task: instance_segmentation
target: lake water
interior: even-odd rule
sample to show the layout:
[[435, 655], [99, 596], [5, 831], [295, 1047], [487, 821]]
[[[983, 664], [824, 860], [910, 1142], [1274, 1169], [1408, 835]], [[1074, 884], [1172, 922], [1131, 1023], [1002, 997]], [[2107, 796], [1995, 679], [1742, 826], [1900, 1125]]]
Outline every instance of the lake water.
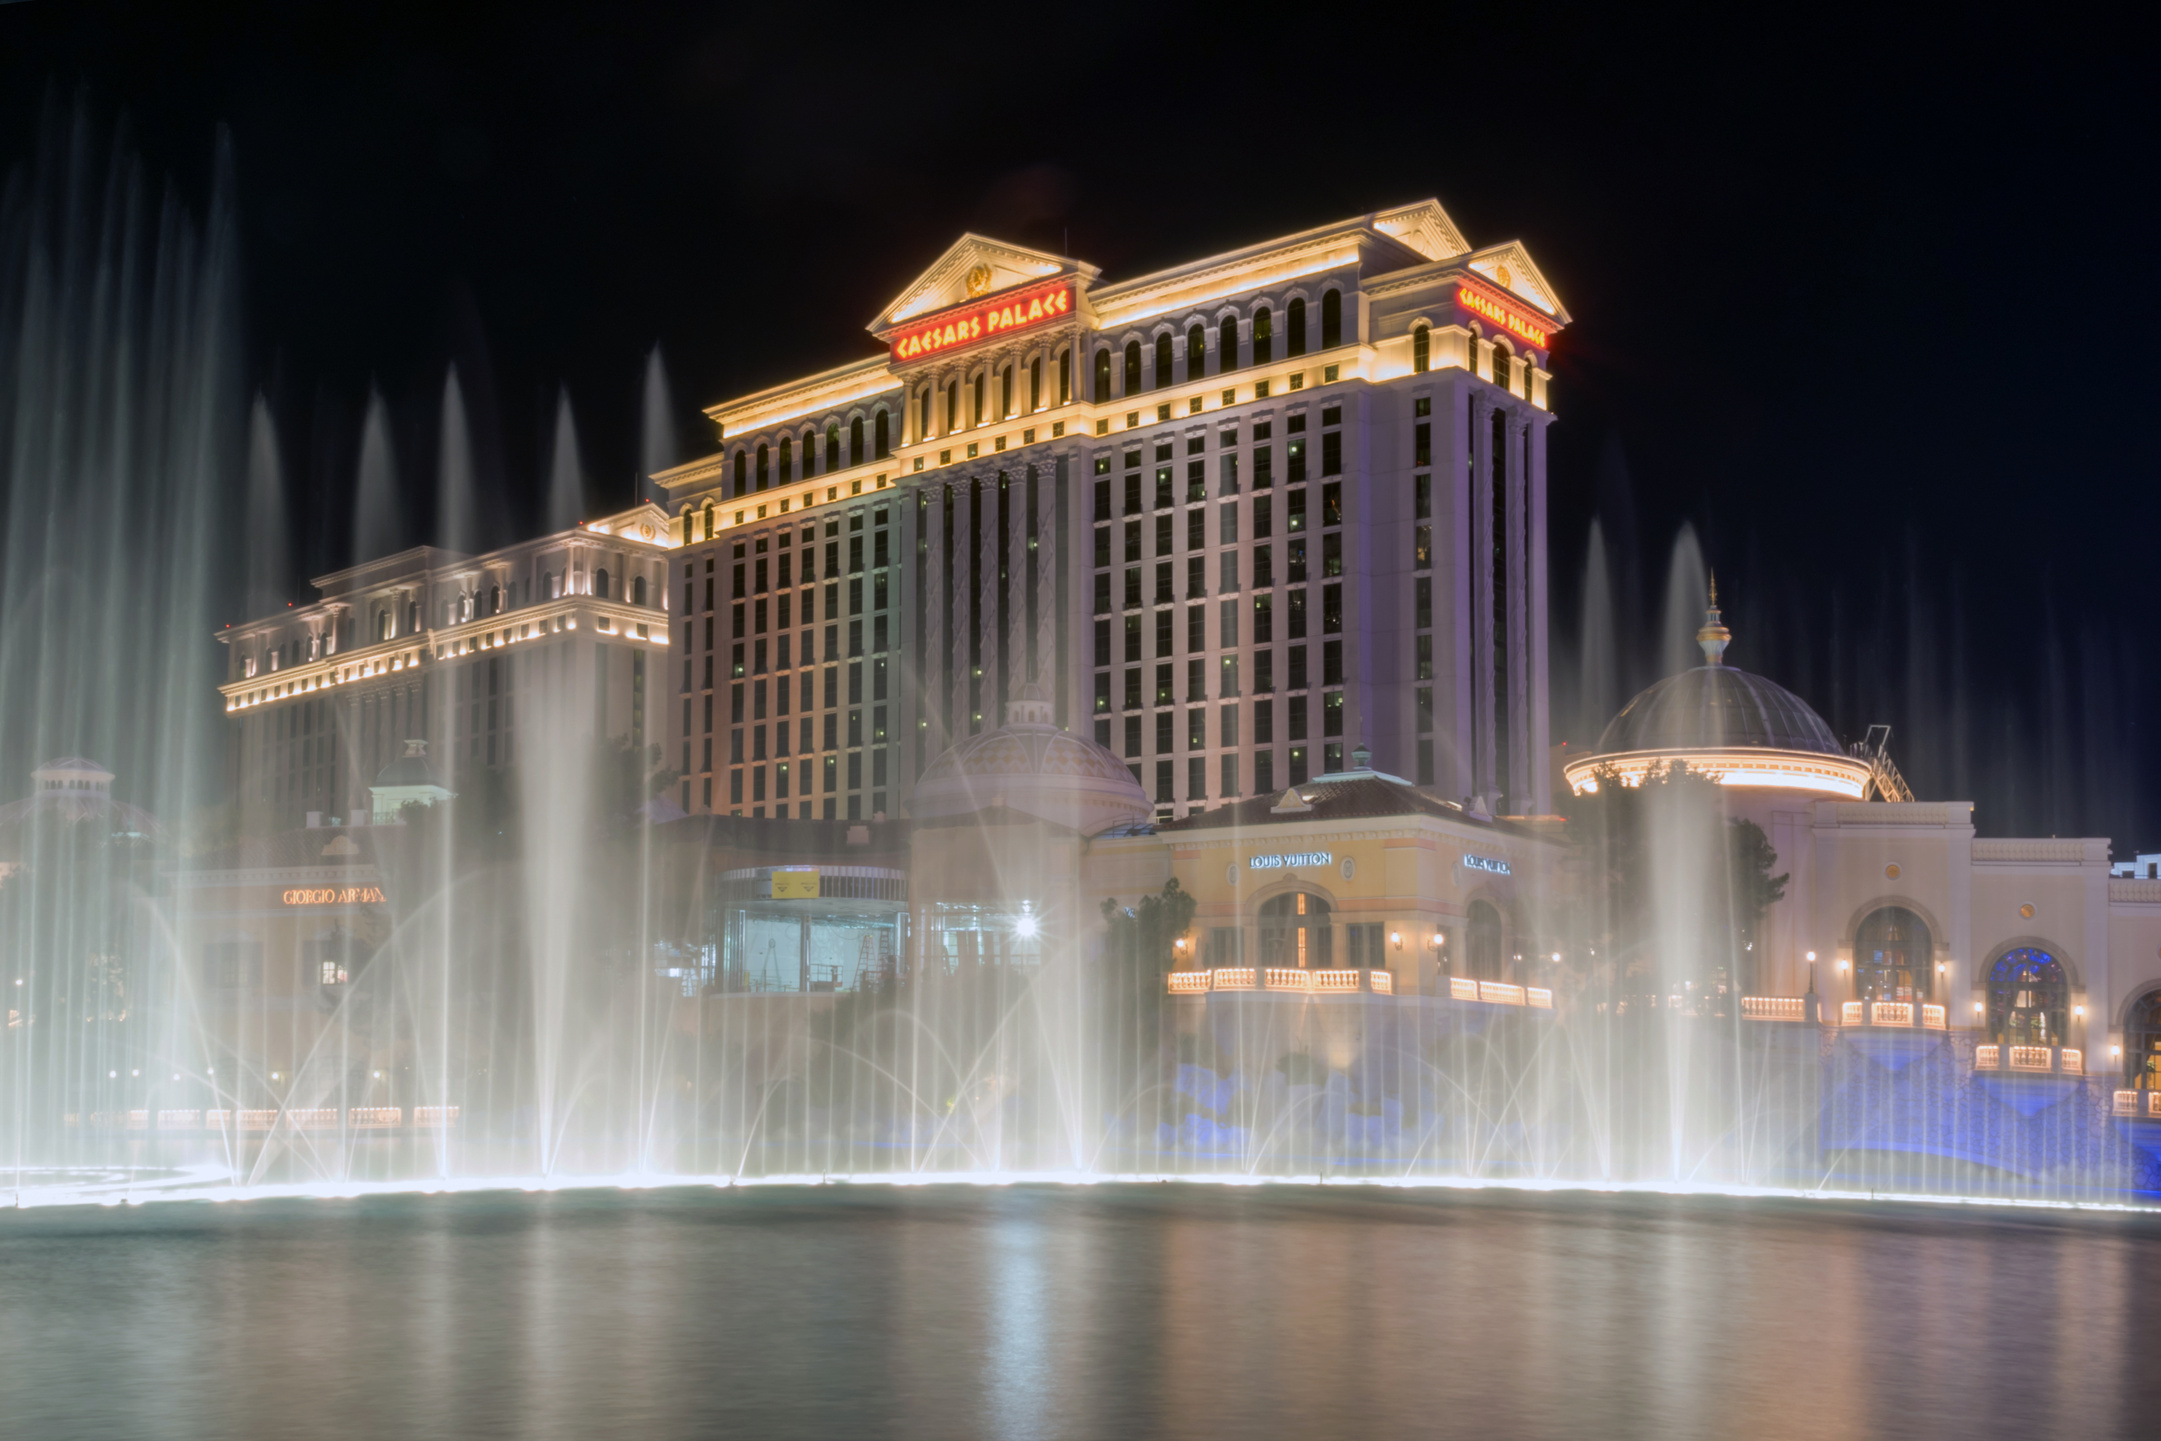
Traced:
[[2154, 1436], [2161, 1428], [2161, 1218], [2122, 1214], [1787, 1200], [1286, 1186], [1108, 1185], [1089, 1187], [822, 1187], [506, 1193], [37, 1209], [0, 1214], [0, 1432], [10, 1437], [238, 1438], [304, 1436], [1327, 1437]]

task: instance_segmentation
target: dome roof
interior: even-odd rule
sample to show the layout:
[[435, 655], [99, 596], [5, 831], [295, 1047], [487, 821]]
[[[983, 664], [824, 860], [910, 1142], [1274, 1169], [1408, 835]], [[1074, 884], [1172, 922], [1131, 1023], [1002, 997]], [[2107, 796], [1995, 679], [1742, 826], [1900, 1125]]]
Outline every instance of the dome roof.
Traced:
[[440, 782], [427, 759], [425, 740], [408, 740], [404, 744], [404, 754], [388, 764], [378, 774], [371, 788], [426, 787], [441, 787]]
[[1829, 727], [1806, 703], [1772, 681], [1723, 664], [1709, 664], [1666, 678], [1640, 693], [1614, 717], [1597, 741], [1596, 755], [1644, 751], [1761, 748], [1845, 756]]
[[1093, 835], [1112, 827], [1147, 820], [1154, 814], [1151, 803], [1124, 763], [1106, 748], [1056, 727], [1050, 722], [1051, 708], [1031, 682], [1009, 706], [1006, 726], [961, 740], [932, 762], [916, 785], [909, 807], [913, 817], [923, 820], [969, 815], [1000, 804]]

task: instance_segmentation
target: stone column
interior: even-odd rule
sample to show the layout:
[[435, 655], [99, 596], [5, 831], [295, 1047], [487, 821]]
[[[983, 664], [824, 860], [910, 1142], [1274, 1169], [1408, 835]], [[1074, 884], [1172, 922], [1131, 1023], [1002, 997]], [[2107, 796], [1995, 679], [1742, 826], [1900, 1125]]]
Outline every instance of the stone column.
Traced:
[[1473, 622], [1474, 785], [1477, 793], [1490, 799], [1498, 789], [1499, 779], [1495, 774], [1495, 711], [1494, 670], [1497, 617], [1502, 613], [1495, 603], [1492, 557], [1492, 491], [1495, 458], [1490, 445], [1492, 400], [1474, 390], [1469, 400], [1470, 423], [1469, 452], [1471, 471], [1470, 499], [1472, 511], [1473, 577], [1472, 596]]
[[996, 478], [980, 481], [982, 510], [976, 587], [976, 629], [979, 639], [981, 676], [976, 692], [985, 731], [1003, 725], [1003, 717], [997, 713], [998, 646], [1000, 641], [998, 544], [1000, 536], [997, 509], [1000, 493]]
[[935, 759], [949, 743], [940, 702], [943, 689], [939, 658], [944, 654], [944, 629], [947, 617], [946, 534], [943, 520], [946, 485], [941, 481], [926, 483], [921, 489], [928, 502], [925, 522], [924, 593], [924, 625], [922, 649], [909, 658], [916, 690], [916, 704], [927, 725], [929, 737], [926, 761]]
[[1007, 572], [1003, 589], [1005, 598], [1004, 633], [1004, 663], [1000, 671], [1002, 686], [998, 724], [1004, 724], [1004, 706], [1028, 679], [1027, 652], [1027, 590], [1030, 484], [1026, 470], [1010, 478], [1007, 494]]
[[968, 711], [971, 627], [975, 623], [968, 604], [969, 588], [968, 562], [972, 553], [969, 539], [968, 518], [970, 498], [975, 484], [971, 479], [952, 483], [952, 540], [949, 551], [951, 598], [951, 631], [948, 674], [949, 726], [952, 741], [956, 742], [970, 733]]
[[1509, 775], [1499, 778], [1514, 811], [1533, 810], [1531, 776], [1536, 768], [1530, 755], [1528, 605], [1527, 460], [1529, 421], [1518, 408], [1508, 407], [1505, 467], [1506, 533], [1504, 539], [1508, 561], [1505, 638], [1509, 685], [1505, 699], [1508, 728]]
[[1036, 547], [1036, 661], [1031, 678], [1042, 688], [1045, 701], [1055, 703], [1055, 690], [1057, 605], [1061, 561], [1057, 544], [1059, 527], [1056, 509], [1056, 487], [1053, 475], [1040, 467], [1032, 467], [1035, 473], [1037, 527], [1033, 537]]

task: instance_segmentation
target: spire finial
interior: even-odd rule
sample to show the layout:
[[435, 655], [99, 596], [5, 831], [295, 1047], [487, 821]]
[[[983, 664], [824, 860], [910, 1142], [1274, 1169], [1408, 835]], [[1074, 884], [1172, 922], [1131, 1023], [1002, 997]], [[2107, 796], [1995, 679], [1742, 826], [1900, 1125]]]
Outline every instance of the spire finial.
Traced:
[[1731, 639], [1731, 632], [1722, 622], [1717, 596], [1714, 571], [1710, 578], [1708, 604], [1704, 625], [1697, 632], [1696, 638], [1704, 652], [1706, 665], [1721, 666], [1723, 653]]

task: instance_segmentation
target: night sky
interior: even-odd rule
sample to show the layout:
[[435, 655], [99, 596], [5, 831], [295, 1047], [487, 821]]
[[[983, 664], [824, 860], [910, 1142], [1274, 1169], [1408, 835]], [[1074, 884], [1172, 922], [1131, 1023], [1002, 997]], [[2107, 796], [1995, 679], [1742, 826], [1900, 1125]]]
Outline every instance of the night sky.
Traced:
[[2161, 848], [2161, 777], [2138, 723], [2161, 687], [2147, 641], [2155, 622], [2154, 296], [2139, 278], [2153, 224], [2153, 124], [2130, 41], [2067, 11], [1909, 28], [1884, 10], [1703, 22], [1615, 6], [1572, 17], [1550, 7], [1041, 7], [1040, 31], [1010, 29], [1011, 7], [962, 10], [518, 5], [127, 7], [0, 3], [0, 167], [30, 158], [49, 116], [82, 105], [105, 134], [124, 124], [149, 168], [201, 208], [220, 124], [229, 127], [238, 176], [251, 374], [271, 399], [293, 484], [295, 580], [339, 565], [369, 383], [391, 406], [411, 515], [428, 514], [444, 366], [456, 360], [473, 410], [492, 541], [532, 529], [558, 388], [574, 403], [592, 508], [633, 500], [644, 358], [657, 341], [671, 379], [681, 459], [711, 448], [701, 405], [875, 352], [863, 325], [963, 229], [1085, 257], [1113, 279], [1389, 205], [1436, 195], [1474, 245], [1521, 238], [1576, 318], [1556, 344], [1552, 468], [1555, 738], [1595, 739], [1578, 676], [1587, 547], [1594, 515], [1610, 552], [1620, 700], [1660, 674], [1668, 565], [1684, 522], [1719, 576], [1738, 663], [1799, 691], [1847, 738], [1889, 721], [1896, 755], [1921, 798], [1974, 798], [1983, 834], [2080, 833]]

